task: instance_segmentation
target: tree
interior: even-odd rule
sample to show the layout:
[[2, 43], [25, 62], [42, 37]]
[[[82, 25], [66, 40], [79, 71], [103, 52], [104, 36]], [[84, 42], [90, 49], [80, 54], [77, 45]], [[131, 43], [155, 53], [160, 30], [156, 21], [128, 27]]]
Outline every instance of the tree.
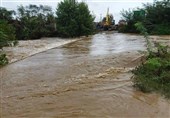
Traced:
[[163, 0], [161, 1], [156, 1], [152, 4], [144, 4], [144, 8], [147, 12], [146, 16], [145, 27], [148, 29], [149, 33], [154, 34], [170, 34], [170, 19], [169, 21], [170, 17], [170, 1], [168, 0]]
[[23, 35], [19, 36], [21, 35], [18, 35], [19, 39], [36, 39], [40, 38], [44, 36], [50, 36], [54, 31], [55, 33], [55, 18], [53, 14], [52, 9], [51, 7], [47, 6], [39, 5], [41, 6], [34, 5], [30, 5], [25, 7], [21, 6], [18, 9], [18, 18], [21, 26], [17, 27], [18, 31], [20, 31], [20, 33], [18, 33]]
[[[126, 20], [127, 24], [124, 29], [125, 32], [136, 32], [136, 27], [135, 29], [134, 24], [138, 22], [142, 22], [146, 28], [148, 32], [148, 33], [153, 34], [170, 34], [170, 15], [170, 0], [165, 0], [159, 1], [155, 0], [154, 3], [150, 4], [148, 3], [143, 5], [143, 8], [139, 8], [137, 9], [138, 11], [133, 10], [131, 11], [124, 11], [120, 14], [122, 15], [124, 20]], [[145, 15], [138, 15], [134, 13], [141, 13]], [[143, 16], [145, 17], [140, 17]]]
[[15, 44], [16, 42], [15, 31], [14, 27], [6, 22], [7, 21], [0, 20], [0, 28], [1, 26], [0, 31], [0, 49], [1, 49], [5, 46], [9, 46]]
[[0, 66], [4, 65], [8, 63], [8, 59], [7, 58], [5, 53], [4, 55], [2, 48], [3, 50], [3, 47], [7, 46], [11, 46], [16, 44], [17, 42], [15, 36], [15, 30], [12, 25], [8, 24], [7, 21], [1, 20], [0, 21], [0, 50], [1, 48], [0, 53]]
[[13, 16], [15, 13], [15, 11], [10, 11], [5, 8], [1, 7], [0, 8], [0, 18], [1, 20], [5, 20], [9, 22], [13, 20]]
[[86, 3], [82, 2], [80, 4], [79, 2], [79, 7], [78, 11], [77, 22], [79, 27], [78, 28], [78, 32], [79, 30], [78, 34], [79, 32], [78, 36], [87, 35], [92, 33], [93, 32], [94, 24], [93, 25], [94, 18], [90, 13], [90, 12]]
[[57, 18], [56, 17], [57, 23], [57, 29], [61, 36], [66, 37], [74, 37], [79, 36], [92, 34], [93, 32], [93, 25], [94, 17], [91, 15], [87, 5], [83, 2], [81, 2], [79, 3], [74, 0], [64, 0], [58, 4], [58, 7], [56, 12]]
[[125, 30], [123, 32], [138, 33], [139, 33], [138, 29], [137, 31], [135, 25], [137, 22], [144, 22], [145, 18], [145, 10], [138, 8], [135, 10], [130, 10], [130, 9], [126, 11], [127, 10], [123, 10], [121, 13], [121, 14], [123, 18], [121, 18], [127, 22], [127, 24], [128, 25], [124, 26], [123, 30]]

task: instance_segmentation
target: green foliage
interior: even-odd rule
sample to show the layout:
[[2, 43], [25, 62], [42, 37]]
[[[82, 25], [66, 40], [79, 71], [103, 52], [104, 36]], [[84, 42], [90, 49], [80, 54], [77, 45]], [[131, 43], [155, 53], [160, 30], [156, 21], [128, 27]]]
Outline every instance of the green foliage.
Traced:
[[[125, 25], [123, 29], [119, 30], [121, 32], [126, 32], [135, 33], [139, 33], [138, 29], [137, 31], [136, 28], [135, 24], [138, 22], [142, 22], [145, 18], [145, 16], [141, 15], [135, 15], [135, 13], [136, 11], [129, 10], [127, 11], [123, 10], [121, 13], [121, 14], [123, 18], [127, 23], [127, 25]], [[138, 11], [144, 11], [142, 9], [138, 9]]]
[[74, 0], [64, 0], [63, 2], [59, 3], [58, 8], [56, 12], [57, 16], [57, 22], [51, 7], [44, 5], [38, 5], [40, 6], [35, 5], [23, 6], [19, 6], [16, 13], [16, 15], [14, 11], [10, 11], [4, 8], [0, 8], [0, 18], [1, 20], [5, 20], [7, 23], [12, 25], [16, 30], [15, 35], [16, 33], [16, 38], [20, 40], [34, 39], [38, 39], [42, 37], [57, 36], [59, 36], [59, 32], [61, 36], [70, 37], [80, 36], [84, 35], [88, 35], [92, 33], [94, 28], [93, 22], [95, 18], [91, 15], [87, 5], [83, 2], [78, 3]]
[[137, 22], [135, 25], [137, 31], [138, 31], [143, 35], [146, 40], [147, 44], [147, 49], [150, 54], [151, 52], [151, 48], [152, 50], [151, 43], [149, 40], [149, 37], [147, 31], [147, 30], [144, 26], [142, 22]]
[[156, 70], [161, 67], [160, 58], [150, 58], [152, 59], [148, 59], [146, 62], [146, 69], [150, 71], [154, 72], [158, 71]]
[[143, 25], [142, 22], [136, 22], [138, 23], [134, 24], [137, 30], [140, 31], [141, 34], [145, 36], [144, 37], [148, 39], [148, 35], [147, 30]]
[[160, 1], [155, 1], [152, 5], [148, 4], [145, 4], [144, 6], [147, 11], [146, 18], [147, 20], [145, 21], [145, 25], [148, 30], [150, 34], [160, 34], [158, 35], [166, 34], [170, 34], [170, 28], [169, 30], [170, 24], [170, 1], [168, 0], [164, 0]]
[[18, 38], [23, 40], [26, 39], [37, 39], [46, 36], [51, 36], [52, 34], [55, 35], [54, 32], [56, 31], [55, 24], [55, 18], [52, 11], [52, 8], [48, 6], [44, 6], [40, 5], [41, 6], [31, 5], [30, 5], [25, 7], [21, 6], [18, 7], [18, 13], [19, 17], [18, 18], [19, 20], [15, 26], [17, 30], [17, 36]]
[[154, 34], [170, 34], [170, 29], [169, 31], [170, 24], [170, 20], [169, 22], [170, 16], [170, 1], [168, 0], [164, 0], [160, 1], [156, 1], [152, 4], [145, 4], [144, 6], [147, 12], [146, 17], [146, 21], [144, 22], [147, 29], [148, 29], [149, 33]]
[[8, 63], [8, 58], [7, 60], [6, 54], [4, 54], [2, 49], [4, 48], [2, 47], [8, 46], [12, 46], [17, 44], [17, 42], [15, 36], [15, 30], [12, 25], [8, 24], [6, 21], [0, 20], [0, 50], [1, 48], [0, 53], [0, 66], [2, 66]]
[[3, 20], [8, 21], [9, 22], [13, 20], [13, 16], [15, 13], [15, 11], [10, 11], [2, 7], [0, 7], [0, 19]]
[[8, 60], [6, 56], [6, 54], [0, 54], [0, 67], [5, 65], [8, 64]]
[[119, 25], [118, 28], [118, 32], [120, 32], [124, 33], [128, 31], [127, 26], [128, 25]]
[[1, 26], [0, 31], [0, 48], [1, 50], [4, 46], [8, 46], [15, 45], [17, 43], [15, 35], [15, 30], [13, 26], [9, 24], [6, 23], [8, 22], [1, 20], [0, 21], [0, 28]]
[[151, 34], [164, 35], [169, 35], [170, 33], [170, 24], [155, 24], [151, 32], [150, 31]]
[[58, 4], [58, 7], [56, 12], [57, 18], [57, 26], [58, 32], [62, 35], [60, 36], [67, 37], [74, 37], [79, 36], [92, 34], [94, 29], [93, 23], [94, 19], [95, 18], [91, 15], [87, 5], [83, 2], [81, 2], [79, 3], [73, 0], [64, 0]]
[[151, 45], [150, 41], [148, 40], [148, 36], [147, 29], [144, 27], [142, 22], [139, 22], [135, 24], [136, 27], [141, 33], [145, 38], [147, 42], [149, 55], [148, 53], [146, 62], [137, 67], [132, 71], [134, 75], [133, 79], [134, 85], [135, 87], [144, 92], [150, 92], [154, 91], [160, 93], [165, 96], [165, 97], [170, 98], [170, 52], [168, 52], [169, 47], [168, 46], [164, 46], [159, 43], [155, 43], [155, 45], [157, 49], [156, 51], [153, 51]]
[[139, 66], [134, 70], [133, 69], [134, 78], [133, 76], [134, 86], [144, 92], [150, 92], [154, 91], [160, 93], [166, 97], [170, 98], [170, 52], [168, 52], [168, 48], [167, 46], [163, 46], [159, 44], [158, 46], [157, 44], [157, 52], [154, 52], [150, 53], [146, 62]]
[[[155, 3], [149, 4], [144, 4], [144, 8], [140, 9], [138, 8], [136, 12], [136, 10], [122, 11], [122, 15], [123, 19], [127, 21], [127, 24], [125, 28], [124, 27], [124, 32], [137, 32], [135, 27], [133, 26], [138, 22], [142, 22], [144, 26], [145, 26], [148, 31], [149, 34], [160, 34], [158, 35], [166, 34], [170, 34], [170, 15], [170, 1], [168, 0], [167, 0], [157, 1], [157, 0], [153, 2]], [[138, 12], [141, 11], [142, 14], [143, 14], [142, 11], [145, 11], [146, 14], [144, 15], [134, 15]]]

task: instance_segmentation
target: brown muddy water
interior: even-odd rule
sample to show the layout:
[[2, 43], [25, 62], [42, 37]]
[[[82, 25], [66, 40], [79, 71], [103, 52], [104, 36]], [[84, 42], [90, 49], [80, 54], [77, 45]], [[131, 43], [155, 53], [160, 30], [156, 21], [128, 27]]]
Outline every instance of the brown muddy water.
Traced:
[[142, 51], [146, 51], [145, 41], [141, 36], [115, 33], [101, 33], [85, 39], [57, 48], [40, 53], [21, 61], [11, 64], [0, 69], [1, 103], [0, 105], [1, 109], [0, 113], [2, 118], [11, 118], [28, 117], [32, 118], [43, 117], [47, 118], [51, 117], [60, 118], [74, 118], [78, 117], [83, 118], [96, 118], [129, 117], [137, 118], [138, 117], [142, 118], [146, 117], [157, 118], [170, 118], [170, 102], [157, 94], [145, 94], [133, 88], [131, 78], [133, 76], [129, 71], [141, 62]]

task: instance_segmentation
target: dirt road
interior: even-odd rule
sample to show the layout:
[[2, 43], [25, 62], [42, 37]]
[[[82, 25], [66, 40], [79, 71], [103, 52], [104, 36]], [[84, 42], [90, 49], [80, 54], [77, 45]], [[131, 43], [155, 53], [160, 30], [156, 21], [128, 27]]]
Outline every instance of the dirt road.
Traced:
[[11, 64], [0, 69], [1, 91], [1, 118], [11, 118], [26, 117], [33, 118], [42, 117], [49, 118], [53, 117], [58, 118], [74, 118], [78, 117], [83, 118], [101, 118], [124, 117], [138, 117], [142, 118], [147, 117], [170, 118], [170, 103], [159, 95], [157, 94], [145, 94], [133, 88], [131, 79], [132, 75], [129, 71], [141, 62], [142, 51], [146, 51], [146, 44], [142, 36], [124, 34], [114, 33], [100, 33], [102, 34], [97, 34], [92, 37], [69, 44], [59, 48], [52, 49], [42, 53], [37, 54], [24, 60]]

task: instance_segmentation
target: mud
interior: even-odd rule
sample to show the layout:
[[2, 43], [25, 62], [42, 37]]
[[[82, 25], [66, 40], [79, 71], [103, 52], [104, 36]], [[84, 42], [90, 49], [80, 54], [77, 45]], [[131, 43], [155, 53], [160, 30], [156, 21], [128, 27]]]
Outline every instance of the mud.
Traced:
[[83, 118], [90, 117], [134, 117], [168, 118], [170, 117], [170, 102], [156, 93], [150, 94], [143, 93], [134, 89], [132, 86], [132, 82], [131, 77], [133, 76], [130, 71], [144, 59], [143, 51], [146, 51], [146, 44], [142, 36], [114, 33], [101, 33], [93, 36], [58, 48], [52, 49], [42, 53], [37, 54], [24, 60], [11, 64], [0, 69], [1, 83], [1, 118], [36, 117], [55, 117], [59, 118], [72, 117], [72, 118], [79, 117]]

